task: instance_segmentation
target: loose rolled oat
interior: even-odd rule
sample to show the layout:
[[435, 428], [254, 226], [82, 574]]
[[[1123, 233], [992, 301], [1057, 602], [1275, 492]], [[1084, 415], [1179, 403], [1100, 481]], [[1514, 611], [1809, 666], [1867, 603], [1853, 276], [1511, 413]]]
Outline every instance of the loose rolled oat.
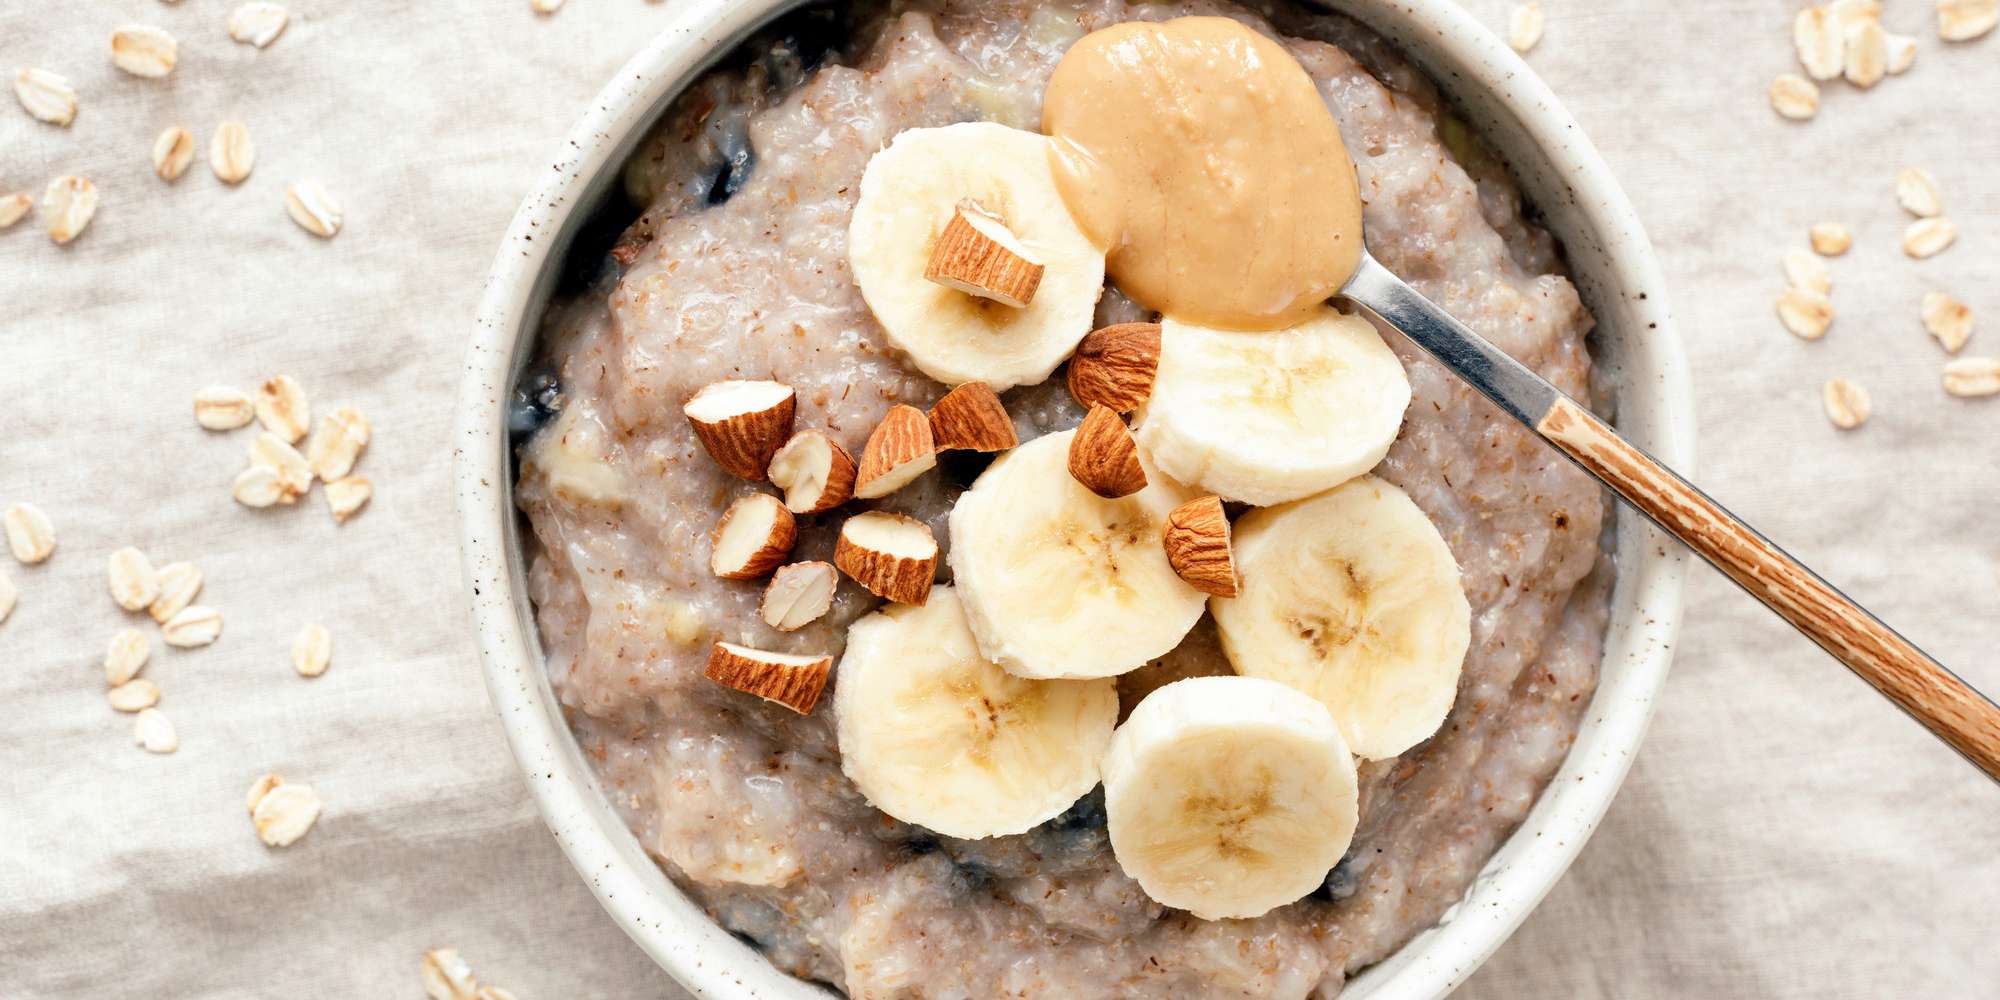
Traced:
[[1795, 248], [1786, 252], [1782, 259], [1783, 269], [1792, 288], [1806, 290], [1824, 296], [1830, 293], [1832, 286], [1831, 270], [1823, 258], [1808, 250]]
[[268, 773], [258, 778], [251, 786], [246, 796], [246, 811], [254, 817], [256, 807], [266, 794], [283, 784], [282, 777], [274, 773]]
[[1922, 218], [1911, 224], [1906, 230], [1903, 243], [1903, 251], [1912, 258], [1923, 259], [1936, 255], [1947, 248], [1955, 241], [1957, 233], [1956, 226], [1950, 219], [1941, 216], [1930, 218]]
[[48, 235], [58, 244], [65, 244], [80, 236], [90, 223], [98, 206], [99, 195], [96, 187], [88, 178], [72, 175], [64, 175], [51, 181], [44, 190], [41, 205], [42, 218]]
[[1545, 28], [1545, 15], [1539, 4], [1530, 2], [1516, 5], [1510, 12], [1509, 25], [1509, 44], [1517, 52], [1525, 54], [1534, 48], [1542, 38]]
[[8, 229], [20, 221], [34, 206], [34, 198], [26, 192], [14, 192], [0, 196], [0, 230]]
[[223, 431], [238, 429], [250, 423], [255, 418], [255, 409], [251, 396], [231, 387], [211, 386], [197, 392], [194, 399], [194, 413], [197, 423], [205, 429]]
[[196, 565], [190, 562], [183, 561], [169, 564], [158, 569], [160, 595], [147, 609], [150, 616], [158, 623], [164, 624], [189, 606], [202, 587], [202, 574]]
[[2000, 394], [2000, 358], [1984, 357], [1965, 357], [1946, 362], [1943, 371], [1943, 384], [1947, 393], [1960, 397], [1985, 397]]
[[1827, 417], [1838, 428], [1848, 430], [1860, 427], [1869, 418], [1871, 411], [1870, 399], [1865, 389], [1850, 380], [1843, 378], [1835, 378], [1824, 383], [1822, 391], [1823, 404]]
[[132, 546], [113, 551], [108, 560], [108, 583], [111, 594], [118, 605], [126, 611], [141, 611], [159, 596], [159, 583], [156, 569], [143, 552]]
[[175, 126], [163, 131], [156, 139], [152, 152], [152, 160], [157, 177], [165, 181], [172, 182], [181, 176], [192, 162], [195, 151], [195, 141], [193, 136], [186, 128]]
[[162, 625], [162, 638], [169, 645], [182, 648], [195, 648], [213, 643], [222, 632], [223, 622], [219, 611], [205, 606], [191, 605], [180, 611]]
[[11, 579], [5, 572], [0, 571], [0, 623], [4, 623], [11, 614], [15, 607], [18, 599], [18, 591]]
[[246, 125], [236, 121], [225, 121], [218, 126], [210, 139], [209, 160], [213, 173], [225, 183], [236, 184], [246, 179], [254, 168], [257, 150]]
[[1970, 307], [1961, 301], [1945, 293], [1933, 291], [1925, 294], [1922, 304], [1922, 317], [1926, 329], [1948, 353], [1957, 353], [1969, 339], [1973, 329], [1973, 315]]
[[14, 89], [18, 102], [31, 116], [43, 122], [66, 127], [71, 124], [78, 110], [77, 94], [63, 76], [44, 70], [33, 68], [25, 68], [18, 71], [15, 78]]
[[1812, 249], [1820, 255], [1829, 257], [1842, 255], [1850, 249], [1853, 241], [1852, 233], [1846, 225], [1833, 222], [1822, 222], [1811, 227], [1809, 234]]
[[19, 503], [10, 508], [0, 517], [10, 550], [15, 558], [23, 564], [37, 564], [48, 559], [55, 547], [56, 539], [52, 523], [46, 514], [33, 504]]
[[247, 507], [258, 509], [266, 508], [278, 503], [285, 492], [277, 470], [267, 465], [252, 465], [239, 472], [232, 484], [232, 497], [239, 503]]
[[135, 721], [134, 733], [135, 741], [148, 752], [158, 754], [170, 754], [178, 750], [179, 742], [176, 730], [166, 716], [156, 708], [148, 707], [140, 711]]
[[1819, 109], [1820, 99], [1820, 88], [1810, 79], [1794, 73], [1785, 73], [1775, 78], [1769, 89], [1769, 98], [1772, 106], [1781, 116], [1794, 120], [1808, 120], [1814, 117]]
[[279, 4], [268, 2], [252, 2], [243, 4], [230, 14], [227, 26], [231, 38], [237, 42], [263, 48], [273, 43], [284, 30], [288, 22], [288, 9]]
[[420, 968], [420, 976], [430, 1000], [474, 1000], [478, 985], [469, 964], [452, 948], [434, 949], [424, 955]]
[[2000, 0], [1938, 0], [1936, 10], [1939, 35], [1943, 40], [1956, 42], [1975, 39], [1993, 30], [2000, 21]]
[[328, 239], [338, 234], [342, 226], [343, 216], [341, 209], [321, 183], [314, 179], [305, 179], [291, 185], [286, 191], [285, 204], [288, 216], [299, 226], [315, 236]]
[[261, 795], [252, 810], [253, 825], [262, 843], [274, 847], [286, 847], [300, 839], [314, 825], [322, 810], [322, 801], [311, 786], [281, 782]]
[[372, 496], [372, 483], [366, 476], [351, 475], [326, 484], [325, 493], [330, 512], [337, 523], [343, 523], [368, 503]]
[[1941, 197], [1936, 180], [1929, 172], [1920, 168], [1905, 168], [1897, 174], [1895, 185], [1898, 201], [1905, 210], [1920, 218], [1936, 217], [1943, 212]]
[[156, 684], [146, 679], [135, 679], [112, 688], [107, 693], [107, 700], [113, 709], [120, 712], [133, 713], [152, 707], [160, 701], [160, 691]]
[[264, 431], [253, 440], [249, 450], [249, 460], [252, 467], [266, 467], [276, 475], [278, 492], [275, 502], [290, 505], [309, 492], [313, 479], [311, 468], [302, 454], [276, 434]]
[[265, 428], [288, 444], [295, 444], [306, 434], [310, 419], [310, 407], [302, 387], [290, 376], [281, 374], [266, 380], [259, 387], [253, 404], [256, 415]]
[[319, 676], [325, 672], [330, 662], [331, 648], [330, 632], [324, 625], [308, 624], [296, 635], [291, 648], [292, 663], [297, 673], [308, 678]]
[[115, 633], [109, 643], [103, 662], [107, 686], [116, 687], [131, 681], [143, 668], [149, 659], [151, 648], [147, 635], [136, 628], [124, 628]]
[[315, 474], [322, 480], [329, 483], [348, 475], [371, 436], [371, 427], [365, 417], [354, 407], [341, 407], [322, 418], [308, 445], [307, 459]]
[[116, 29], [111, 38], [112, 60], [115, 66], [131, 75], [148, 78], [165, 77], [173, 71], [177, 62], [177, 41], [171, 34], [159, 28], [145, 25], [129, 25]]

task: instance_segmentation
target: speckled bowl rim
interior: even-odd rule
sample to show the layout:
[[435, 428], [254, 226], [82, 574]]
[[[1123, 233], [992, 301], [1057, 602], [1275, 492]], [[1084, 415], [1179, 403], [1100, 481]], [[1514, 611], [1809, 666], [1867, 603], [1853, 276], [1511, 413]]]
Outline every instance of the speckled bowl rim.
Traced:
[[[676, 93], [755, 29], [800, 0], [671, 0], [668, 27], [621, 70], [592, 103], [515, 216], [487, 280], [465, 365], [454, 438], [462, 555], [471, 613], [491, 698], [542, 815], [565, 853], [621, 927], [678, 982], [700, 997], [824, 997], [826, 992], [776, 971], [754, 948], [718, 927], [663, 876], [604, 798], [548, 684], [526, 592], [511, 480], [506, 418], [509, 389], [527, 357], [566, 250], [583, 218], [616, 186], [619, 167]], [[1631, 205], [1577, 124], [1519, 57], [1451, 0], [1337, 0], [1325, 4], [1369, 23], [1423, 68], [1509, 166], [1568, 251], [1577, 282], [1601, 323], [1594, 346], [1616, 386], [1621, 430], [1673, 466], [1693, 471], [1693, 402], [1685, 358], [1666, 303], [1661, 271]], [[1667, 673], [1680, 616], [1685, 554], [1627, 509], [1618, 514], [1617, 576], [1600, 686], [1566, 761], [1526, 818], [1447, 917], [1348, 984], [1345, 1000], [1415, 1000], [1441, 997], [1466, 979], [1546, 894], [1598, 823], [1632, 763]]]

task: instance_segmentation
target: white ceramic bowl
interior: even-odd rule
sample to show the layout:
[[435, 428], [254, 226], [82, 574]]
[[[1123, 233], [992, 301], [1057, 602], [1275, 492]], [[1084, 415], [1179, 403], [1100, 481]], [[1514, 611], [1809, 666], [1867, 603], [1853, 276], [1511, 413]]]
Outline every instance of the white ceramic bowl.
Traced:
[[[566, 726], [547, 680], [526, 591], [506, 421], [509, 391], [530, 354], [539, 319], [574, 234], [593, 209], [616, 191], [619, 168], [675, 94], [757, 28], [800, 0], [673, 0], [670, 27], [624, 67], [590, 107], [514, 220], [490, 275], [466, 364], [456, 432], [458, 497], [464, 566], [490, 693], [549, 828], [616, 922], [676, 979], [699, 996], [821, 998], [825, 993], [775, 970], [754, 950], [713, 923], [663, 876], [606, 801]], [[1671, 324], [1659, 268], [1633, 210], [1577, 124], [1520, 59], [1451, 0], [1332, 0], [1329, 5], [1368, 23], [1423, 68], [1478, 132], [1507, 160], [1528, 196], [1567, 249], [1574, 278], [1600, 323], [1593, 346], [1617, 388], [1617, 424], [1626, 436], [1680, 470], [1692, 471], [1692, 402], [1682, 349]], [[1506, 842], [1446, 919], [1350, 982], [1345, 1000], [1439, 997], [1461, 982], [1508, 936], [1568, 866], [1605, 811], [1638, 748], [1666, 674], [1681, 611], [1682, 552], [1623, 507], [1617, 519], [1617, 577], [1599, 689], [1569, 756], [1520, 829]]]

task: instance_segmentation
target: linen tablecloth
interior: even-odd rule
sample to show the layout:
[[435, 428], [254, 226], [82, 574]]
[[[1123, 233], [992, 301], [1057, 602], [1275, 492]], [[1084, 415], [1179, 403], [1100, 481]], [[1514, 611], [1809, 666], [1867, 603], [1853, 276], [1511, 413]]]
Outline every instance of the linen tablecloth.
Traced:
[[[639, 0], [579, 0], [541, 17], [523, 0], [292, 0], [292, 24], [268, 50], [232, 43], [224, 28], [231, 0], [15, 0], [0, 6], [0, 64], [62, 72], [81, 92], [81, 114], [64, 130], [0, 106], [0, 193], [84, 173], [102, 190], [102, 206], [82, 239], [58, 248], [31, 218], [0, 237], [0, 506], [28, 500], [54, 518], [58, 551], [38, 568], [0, 562], [21, 593], [0, 648], [0, 997], [421, 996], [416, 963], [426, 948], [456, 946], [484, 979], [534, 999], [679, 995], [599, 908], [541, 826], [489, 709], [461, 604], [449, 474], [451, 408], [471, 311], [505, 222], [592, 94], [667, 19], [668, 7]], [[2000, 237], [1999, 37], [1951, 47], [1937, 41], [1925, 0], [1887, 0], [1887, 23], [1922, 38], [1915, 69], [1866, 93], [1835, 83], [1810, 125], [1781, 122], [1763, 96], [1773, 75], [1791, 68], [1790, 2], [1547, 2], [1548, 35], [1529, 60], [1575, 112], [1624, 183], [1660, 250], [1698, 381], [1702, 483], [1976, 683], [1998, 690], [2000, 401], [1952, 400], [1938, 389], [1941, 354], [1917, 319], [1924, 290], [1947, 289], [2000, 319], [1993, 264]], [[1674, 677], [1631, 779], [1578, 863], [1516, 937], [1461, 992], [1474, 998], [1974, 996], [2000, 982], [1994, 927], [2000, 792], [1817, 651], [1705, 568], [1694, 573]], [[317, 494], [298, 507], [246, 511], [228, 493], [250, 433], [206, 433], [190, 420], [191, 394], [209, 383], [249, 387], [277, 372], [297, 377], [317, 410], [356, 405], [375, 428], [360, 468], [377, 486], [371, 506], [336, 526]], [[104, 699], [100, 657], [124, 617], [106, 596], [105, 558], [122, 545], [199, 563], [226, 630], [211, 648], [156, 651], [148, 669], [182, 741], [172, 756], [142, 753]], [[1823, 342], [1802, 343], [1778, 326], [1779, 257], [1820, 220], [1848, 222], [1858, 243], [1834, 264], [1838, 320]], [[259, 150], [253, 176], [225, 187], [202, 162], [171, 186], [153, 178], [147, 153], [162, 128], [184, 125], [200, 142], [225, 118], [246, 122]], [[326, 803], [319, 825], [290, 849], [264, 848], [243, 812], [245, 788], [265, 770], [315, 786]], [[1907, 164], [1935, 172], [1959, 245], [1925, 263], [1903, 258], [1892, 176]], [[181, 40], [179, 67], [167, 80], [137, 80], [109, 64], [109, 32], [132, 22], [161, 25]], [[323, 242], [286, 221], [284, 185], [318, 177], [345, 209], [345, 230]], [[1841, 374], [1872, 392], [1875, 418], [1843, 434], [1820, 413], [1819, 384]], [[307, 621], [330, 627], [333, 667], [314, 681], [293, 674], [288, 646]], [[1475, 0], [1474, 13], [1503, 29], [1507, 3]], [[2000, 330], [1983, 329], [1966, 352], [2000, 354]]]

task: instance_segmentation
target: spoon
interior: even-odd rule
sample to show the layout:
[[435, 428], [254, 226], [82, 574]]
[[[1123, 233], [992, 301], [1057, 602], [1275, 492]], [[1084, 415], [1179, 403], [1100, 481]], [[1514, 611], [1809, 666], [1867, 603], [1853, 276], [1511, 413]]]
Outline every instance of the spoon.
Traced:
[[1991, 778], [2000, 781], [2000, 707], [1670, 469], [1631, 444], [1583, 406], [1442, 310], [1363, 251], [1358, 268], [1339, 294], [1382, 319], [1695, 552], [1865, 680]]

